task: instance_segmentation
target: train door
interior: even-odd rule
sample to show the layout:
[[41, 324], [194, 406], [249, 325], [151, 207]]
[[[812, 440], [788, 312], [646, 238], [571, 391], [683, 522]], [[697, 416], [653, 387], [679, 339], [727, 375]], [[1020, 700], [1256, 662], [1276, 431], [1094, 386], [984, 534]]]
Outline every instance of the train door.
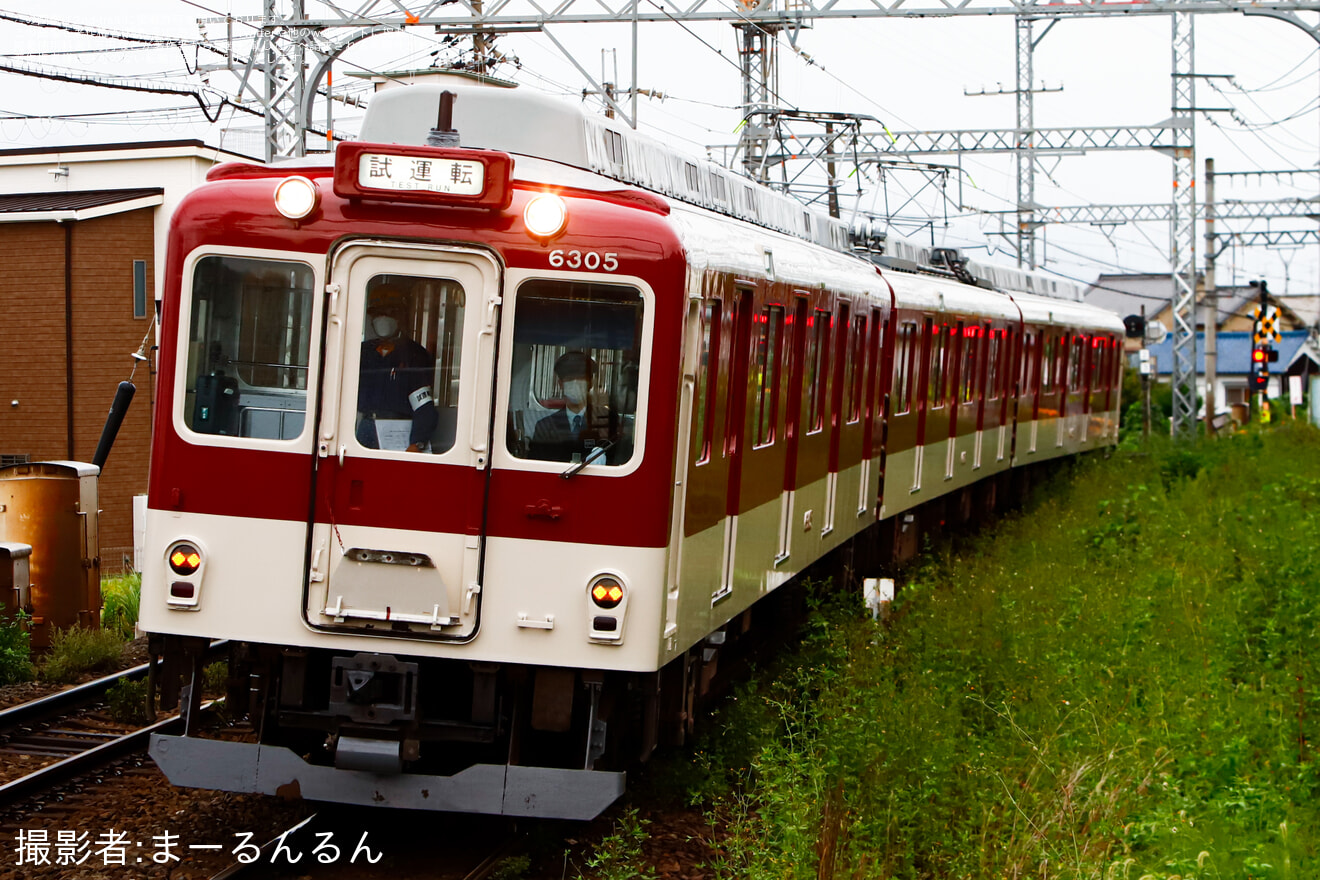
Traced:
[[782, 491], [782, 500], [778, 544], [775, 562], [778, 566], [788, 560], [793, 552], [793, 538], [799, 531], [794, 522], [796, 499], [798, 453], [804, 415], [804, 381], [810, 308], [808, 298], [803, 291], [795, 291], [793, 310], [789, 319], [790, 329], [785, 338], [790, 351], [787, 390], [784, 399], [784, 434], [785, 462]]
[[733, 593], [736, 570], [735, 559], [738, 546], [739, 513], [741, 508], [742, 468], [745, 455], [746, 429], [750, 378], [754, 375], [754, 366], [750, 363], [754, 318], [754, 287], [738, 283], [733, 297], [732, 344], [727, 405], [725, 412], [724, 440], [728, 459], [728, 482], [725, 496], [727, 521], [719, 587], [712, 596], [712, 605]]
[[960, 415], [964, 418], [968, 407], [962, 404], [962, 378], [971, 375], [967, 365], [963, 364], [964, 352], [970, 350], [970, 339], [965, 337], [965, 330], [963, 321], [959, 321], [954, 325], [949, 326], [949, 338], [945, 352], [945, 363], [946, 377], [943, 383], [947, 390], [947, 442], [945, 448], [945, 464], [944, 479], [948, 480], [954, 478], [957, 459], [957, 443]]
[[918, 352], [919, 360], [917, 370], [915, 452], [913, 480], [909, 493], [916, 493], [922, 490], [928, 416], [937, 403], [931, 388], [938, 387], [941, 380], [944, 336], [942, 325], [936, 325], [931, 317], [925, 317]]
[[381, 244], [350, 246], [336, 255], [332, 266], [314, 507], [311, 516], [311, 544], [306, 618], [312, 626], [413, 637], [464, 639], [474, 636], [478, 617], [486, 472], [490, 446], [492, 385], [501, 269], [490, 256], [478, 251]]
[[722, 416], [731, 398], [728, 377], [734, 335], [731, 331], [732, 292], [726, 288], [725, 277], [711, 273], [704, 278], [699, 327], [693, 328], [699, 335], [693, 367], [692, 420], [685, 485], [680, 572], [676, 580], [695, 587], [683, 596], [697, 595], [697, 583], [711, 587], [703, 599], [682, 599], [682, 626], [706, 633], [713, 599], [724, 592], [728, 542], [727, 494], [730, 466], [726, 437], [727, 421]]

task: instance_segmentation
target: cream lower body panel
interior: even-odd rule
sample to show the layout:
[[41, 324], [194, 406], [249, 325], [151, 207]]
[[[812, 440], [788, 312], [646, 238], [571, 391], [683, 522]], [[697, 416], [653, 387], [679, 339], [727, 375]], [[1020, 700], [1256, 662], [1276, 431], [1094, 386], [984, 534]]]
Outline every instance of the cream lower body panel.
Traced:
[[[793, 492], [785, 492], [773, 500], [683, 539], [680, 560], [679, 626], [664, 640], [662, 660], [668, 662], [749, 608], [755, 602], [798, 574], [803, 568], [874, 522], [873, 504], [879, 488], [875, 462], [847, 469], [835, 478], [818, 480]], [[826, 503], [833, 499], [832, 529], [824, 528], [831, 521]], [[732, 555], [730, 575], [727, 581], [719, 574], [730, 566], [730, 551]]]
[[[448, 657], [476, 661], [647, 671], [656, 669], [664, 609], [664, 577], [667, 553], [665, 548], [633, 548], [495, 538], [487, 541], [485, 569], [479, 601], [480, 622], [475, 636], [464, 643], [317, 630], [305, 623], [303, 604], [307, 526], [303, 523], [148, 510], [140, 625], [149, 632], [406, 656]], [[171, 577], [164, 557], [169, 545], [182, 537], [196, 542], [206, 558], [197, 610], [176, 610], [166, 606]], [[622, 620], [622, 638], [608, 643], [590, 638], [591, 620], [599, 613], [586, 594], [590, 578], [604, 572], [619, 577], [627, 590]]]
[[1008, 451], [1011, 443], [1009, 428], [993, 428], [956, 438], [942, 440], [887, 455], [884, 503], [880, 511], [880, 519], [888, 518], [1007, 470], [1011, 467]]

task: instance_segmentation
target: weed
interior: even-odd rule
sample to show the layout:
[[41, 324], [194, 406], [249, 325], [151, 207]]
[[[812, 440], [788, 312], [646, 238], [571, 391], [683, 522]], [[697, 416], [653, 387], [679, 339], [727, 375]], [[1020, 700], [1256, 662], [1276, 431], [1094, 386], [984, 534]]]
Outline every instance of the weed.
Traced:
[[40, 677], [47, 681], [63, 683], [72, 682], [85, 673], [113, 670], [120, 659], [123, 649], [123, 640], [117, 632], [106, 630], [90, 630], [75, 626], [67, 629], [55, 629], [52, 633], [50, 650], [39, 670]]
[[1087, 460], [1056, 478], [1025, 514], [1005, 517], [995, 531], [931, 554], [900, 588], [901, 622], [887, 630], [829, 603], [815, 609], [799, 650], [738, 695], [706, 742], [722, 744], [693, 758], [715, 769], [697, 776], [698, 792], [726, 832], [715, 860], [720, 877], [1079, 878], [1302, 877], [1320, 873], [1320, 765], [1313, 744], [1320, 733], [1320, 611], [1313, 594], [1320, 577], [1320, 431], [1291, 424], [1187, 448], [1157, 439], [1134, 454]]
[[219, 661], [206, 665], [203, 669], [203, 693], [210, 696], [221, 697], [226, 695], [228, 680], [228, 661]]
[[490, 880], [517, 880], [527, 875], [531, 865], [530, 858], [526, 855], [505, 856], [494, 864], [489, 875]]
[[101, 623], [103, 628], [116, 632], [126, 641], [135, 638], [135, 628], [139, 615], [141, 583], [141, 575], [136, 572], [124, 576], [103, 580], [101, 587], [102, 600]]
[[641, 853], [642, 844], [650, 837], [645, 827], [649, 821], [638, 817], [637, 808], [630, 808], [614, 822], [612, 830], [597, 843], [593, 852], [586, 860], [586, 865], [599, 880], [650, 880], [655, 877], [654, 872], [642, 866]]
[[4, 685], [31, 680], [34, 674], [34, 668], [30, 658], [29, 634], [24, 625], [24, 615], [20, 611], [18, 619], [6, 621], [0, 624], [0, 685]]
[[107, 704], [111, 717], [122, 724], [142, 725], [149, 722], [147, 697], [148, 693], [146, 680], [133, 681], [121, 680], [108, 690], [106, 696]]

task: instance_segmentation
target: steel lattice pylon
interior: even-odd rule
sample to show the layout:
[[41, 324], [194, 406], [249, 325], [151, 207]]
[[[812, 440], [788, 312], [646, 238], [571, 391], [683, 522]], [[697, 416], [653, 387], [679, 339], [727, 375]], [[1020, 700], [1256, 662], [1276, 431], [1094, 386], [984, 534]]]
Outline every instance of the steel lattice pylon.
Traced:
[[769, 121], [769, 114], [778, 108], [778, 93], [776, 51], [778, 26], [767, 24], [737, 24], [740, 37], [740, 62], [743, 86], [743, 125], [739, 144], [744, 172], [754, 179], [766, 182], [767, 167], [765, 161], [772, 132]]
[[1195, 190], [1195, 161], [1193, 115], [1195, 104], [1194, 41], [1193, 16], [1186, 12], [1175, 12], [1172, 16], [1172, 107], [1174, 120], [1187, 123], [1177, 128], [1178, 140], [1173, 149], [1173, 182], [1171, 237], [1172, 297], [1173, 311], [1171, 380], [1172, 384], [1172, 430], [1176, 438], [1187, 439], [1195, 436], [1197, 407], [1196, 368], [1196, 345]]
[[1018, 267], [1036, 268], [1035, 232], [1036, 226], [1034, 215], [1035, 205], [1034, 103], [1032, 62], [1034, 47], [1032, 37], [1032, 18], [1020, 15], [1015, 18], [1017, 73], [1016, 96], [1017, 154], [1017, 207], [1018, 211], [1017, 250]]

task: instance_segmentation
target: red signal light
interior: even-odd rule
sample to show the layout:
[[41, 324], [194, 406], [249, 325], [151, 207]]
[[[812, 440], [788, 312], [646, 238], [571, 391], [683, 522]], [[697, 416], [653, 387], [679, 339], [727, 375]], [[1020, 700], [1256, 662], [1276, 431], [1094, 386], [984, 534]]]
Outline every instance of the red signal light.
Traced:
[[1254, 363], [1265, 363], [1267, 360], [1267, 352], [1261, 348], [1254, 348], [1252, 352], [1252, 358]]

